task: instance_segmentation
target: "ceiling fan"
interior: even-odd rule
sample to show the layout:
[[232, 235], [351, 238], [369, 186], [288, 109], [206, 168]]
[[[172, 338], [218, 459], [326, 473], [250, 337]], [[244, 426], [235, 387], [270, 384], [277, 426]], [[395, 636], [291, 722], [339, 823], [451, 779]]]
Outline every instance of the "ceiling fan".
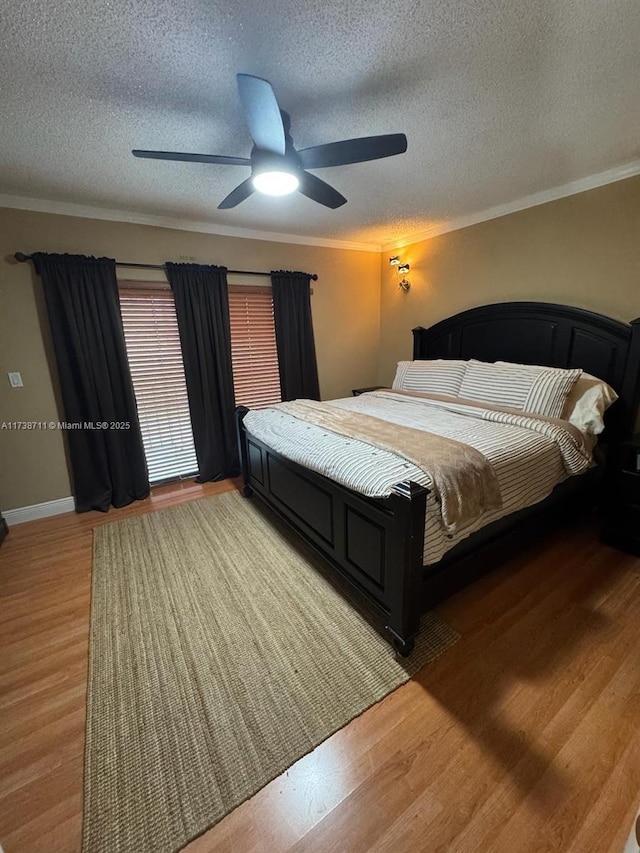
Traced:
[[133, 155], [142, 158], [230, 165], [251, 166], [251, 176], [241, 183], [218, 205], [219, 210], [233, 208], [257, 191], [272, 195], [284, 195], [297, 190], [309, 198], [333, 210], [346, 203], [347, 199], [331, 186], [306, 170], [364, 162], [404, 153], [407, 148], [407, 139], [403, 133], [372, 136], [352, 139], [295, 150], [290, 132], [290, 116], [280, 108], [273, 88], [267, 80], [247, 74], [236, 74], [241, 103], [254, 144], [249, 158], [217, 155], [141, 150], [132, 150]]

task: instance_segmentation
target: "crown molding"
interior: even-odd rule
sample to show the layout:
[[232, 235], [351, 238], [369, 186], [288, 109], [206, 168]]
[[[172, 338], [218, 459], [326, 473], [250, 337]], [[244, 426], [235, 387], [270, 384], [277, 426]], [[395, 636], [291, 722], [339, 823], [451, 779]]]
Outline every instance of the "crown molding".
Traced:
[[216, 223], [184, 219], [161, 215], [146, 214], [139, 212], [103, 208], [81, 204], [17, 196], [0, 193], [0, 207], [84, 218], [142, 225], [246, 239], [348, 250], [380, 253], [382, 246], [378, 243], [366, 243], [264, 231], [221, 225]]
[[143, 225], [246, 239], [348, 250], [378, 253], [398, 249], [464, 228], [626, 179], [640, 174], [640, 159], [627, 164], [481, 211], [435, 224], [427, 229], [407, 235], [395, 241], [381, 244], [340, 240], [248, 229], [161, 215], [146, 214], [132, 211], [109, 209], [87, 205], [10, 195], [0, 193], [0, 207], [92, 219]]
[[430, 228], [406, 236], [395, 242], [390, 242], [382, 244], [382, 252], [392, 251], [454, 231], [530, 208], [577, 194], [628, 178], [640, 175], [640, 160], [636, 160], [624, 165], [546, 190], [500, 205], [478, 212], [439, 223]]

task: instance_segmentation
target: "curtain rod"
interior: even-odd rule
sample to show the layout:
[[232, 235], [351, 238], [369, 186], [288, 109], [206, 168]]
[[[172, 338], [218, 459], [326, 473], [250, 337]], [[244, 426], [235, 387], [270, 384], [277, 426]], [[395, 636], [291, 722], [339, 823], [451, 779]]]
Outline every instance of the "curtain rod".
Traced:
[[[166, 264], [154, 264], [134, 263], [120, 262], [116, 261], [116, 266], [132, 268], [154, 269], [166, 271]], [[228, 274], [251, 275], [270, 277], [271, 273], [267, 272], [240, 270], [235, 270], [227, 269]], [[21, 252], [16, 252], [14, 256], [18, 262], [27, 262], [33, 260], [32, 256]], [[310, 274], [311, 281], [318, 281], [318, 274]]]

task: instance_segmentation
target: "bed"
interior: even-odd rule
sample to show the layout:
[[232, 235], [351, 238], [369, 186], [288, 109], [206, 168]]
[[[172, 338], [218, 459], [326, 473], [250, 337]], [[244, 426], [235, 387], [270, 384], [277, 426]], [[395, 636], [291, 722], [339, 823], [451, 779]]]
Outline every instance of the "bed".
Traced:
[[[522, 532], [559, 515], [559, 510], [592, 502], [602, 484], [602, 466], [583, 465], [584, 473], [562, 479], [549, 495], [522, 509], [486, 516], [476, 531], [456, 538], [442, 547], [430, 534], [429, 513], [433, 511], [433, 489], [407, 465], [408, 475], [391, 484], [386, 497], [370, 497], [358, 490], [316, 471], [273, 446], [278, 443], [252, 433], [245, 423], [249, 410], [241, 407], [237, 410], [239, 440], [245, 496], [258, 495], [319, 553], [336, 583], [368, 617], [383, 629], [399, 655], [411, 653], [422, 613], [493, 566], [507, 543]], [[640, 394], [640, 320], [627, 324], [574, 307], [542, 303], [519, 302], [483, 306], [456, 315], [428, 328], [413, 329], [413, 359], [499, 361], [562, 368], [579, 368], [607, 382], [620, 396], [608, 413], [602, 442], [605, 448], [629, 436], [637, 419]], [[394, 394], [382, 391], [357, 404], [374, 415], [377, 407], [399, 410]], [[457, 417], [448, 404], [447, 417]], [[342, 408], [354, 408], [345, 401]]]

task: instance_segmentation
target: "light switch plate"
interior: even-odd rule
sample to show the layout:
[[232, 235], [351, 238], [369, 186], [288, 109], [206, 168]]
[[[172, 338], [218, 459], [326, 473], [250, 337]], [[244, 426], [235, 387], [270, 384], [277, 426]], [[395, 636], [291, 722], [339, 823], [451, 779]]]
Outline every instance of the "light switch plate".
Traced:
[[19, 388], [23, 387], [23, 381], [20, 372], [9, 372], [8, 375], [9, 381], [12, 388]]

